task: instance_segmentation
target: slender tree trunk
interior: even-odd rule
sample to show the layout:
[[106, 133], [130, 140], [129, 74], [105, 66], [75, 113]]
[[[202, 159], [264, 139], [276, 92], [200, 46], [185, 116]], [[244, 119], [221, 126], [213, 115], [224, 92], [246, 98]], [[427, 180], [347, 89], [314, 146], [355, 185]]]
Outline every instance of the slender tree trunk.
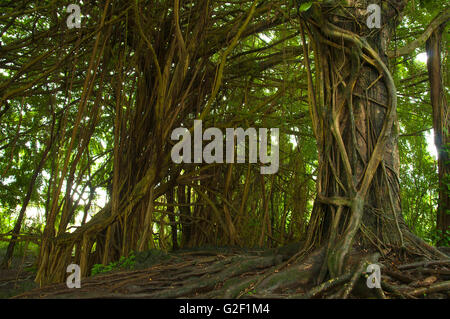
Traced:
[[446, 96], [444, 89], [442, 74], [441, 55], [440, 57], [442, 33], [446, 24], [444, 24], [432, 34], [426, 43], [426, 47], [428, 58], [427, 62], [430, 85], [430, 93], [433, 115], [434, 140], [438, 154], [439, 195], [439, 200], [437, 214], [437, 229], [440, 233], [440, 238], [437, 245], [444, 245], [449, 242], [445, 240], [450, 234], [450, 196], [449, 192], [450, 182], [450, 160], [449, 155], [450, 141], [449, 137], [450, 121]]
[[23, 220], [25, 216], [25, 213], [33, 192], [36, 180], [43, 168], [53, 143], [53, 137], [54, 117], [51, 130], [52, 134], [47, 144], [45, 149], [42, 154], [41, 159], [37, 167], [36, 167], [30, 180], [26, 195], [17, 219], [14, 227], [12, 233], [11, 239], [7, 248], [6, 254], [0, 268], [8, 269], [11, 263], [16, 242], [21, 229]]
[[[190, 206], [179, 206], [180, 213], [180, 218], [182, 230], [182, 234], [181, 247], [187, 247], [191, 239], [191, 231], [192, 227], [191, 211]], [[178, 193], [178, 203], [184, 205], [189, 205], [191, 201], [190, 186], [179, 185], [177, 189]], [[186, 195], [186, 188], [187, 190], [187, 198]]]
[[167, 202], [169, 205], [167, 209], [168, 210], [168, 214], [171, 225], [172, 245], [173, 250], [177, 250], [179, 248], [178, 243], [178, 237], [177, 224], [174, 213], [174, 205], [173, 207], [174, 201], [174, 190], [172, 187], [167, 193]]

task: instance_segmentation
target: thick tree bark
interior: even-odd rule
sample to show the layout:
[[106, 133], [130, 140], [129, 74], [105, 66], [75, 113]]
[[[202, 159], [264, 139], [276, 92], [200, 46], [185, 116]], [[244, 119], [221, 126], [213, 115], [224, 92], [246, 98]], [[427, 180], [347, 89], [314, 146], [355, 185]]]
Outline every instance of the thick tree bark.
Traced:
[[430, 93], [433, 115], [434, 140], [438, 154], [439, 195], [439, 200], [437, 214], [437, 230], [440, 231], [440, 237], [438, 245], [444, 245], [449, 239], [445, 240], [450, 234], [450, 196], [449, 192], [450, 182], [450, 161], [449, 154], [450, 142], [449, 135], [450, 123], [447, 101], [443, 83], [441, 61], [441, 43], [442, 33], [445, 25], [444, 23], [441, 27], [434, 31], [426, 43], [426, 49], [428, 57], [427, 65], [430, 84]]
[[[402, 0], [395, 3], [397, 7], [382, 10], [381, 29], [369, 29], [366, 24], [366, 11], [358, 8], [368, 8], [370, 1], [347, 1], [353, 7], [343, 11], [338, 7], [317, 7], [309, 13], [309, 26], [306, 30], [307, 34], [314, 44], [316, 79], [315, 85], [310, 70], [309, 76], [311, 111], [319, 153], [319, 163], [316, 199], [307, 236], [307, 248], [327, 244], [326, 265], [320, 275], [321, 281], [328, 271], [333, 278], [342, 274], [350, 251], [356, 246], [370, 251], [377, 248], [381, 251], [388, 248], [413, 250], [418, 253], [430, 255], [437, 252], [419, 240], [409, 232], [402, 217], [398, 175], [399, 171], [399, 161], [397, 141], [396, 89], [388, 67], [386, 52], [396, 12], [401, 12], [405, 4]], [[311, 69], [311, 63], [306, 59], [307, 67]]]

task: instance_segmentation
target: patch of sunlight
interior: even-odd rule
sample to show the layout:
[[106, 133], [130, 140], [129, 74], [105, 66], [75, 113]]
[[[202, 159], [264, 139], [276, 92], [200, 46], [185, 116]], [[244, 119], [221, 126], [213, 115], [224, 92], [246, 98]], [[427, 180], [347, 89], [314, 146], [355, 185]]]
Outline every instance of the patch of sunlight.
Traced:
[[437, 150], [434, 141], [434, 131], [432, 128], [430, 131], [426, 131], [425, 134], [426, 139], [427, 143], [427, 149], [431, 156], [432, 155], [436, 160], [437, 158]]
[[425, 52], [421, 52], [423, 53], [418, 54], [415, 59], [417, 61], [423, 63], [427, 63], [428, 56], [427, 55]]

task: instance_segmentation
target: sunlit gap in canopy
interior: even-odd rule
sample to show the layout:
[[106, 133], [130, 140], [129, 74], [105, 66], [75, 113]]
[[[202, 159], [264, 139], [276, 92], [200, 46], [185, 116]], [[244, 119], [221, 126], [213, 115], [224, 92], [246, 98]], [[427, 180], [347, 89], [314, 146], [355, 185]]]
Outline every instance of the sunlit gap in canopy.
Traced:
[[[102, 188], [97, 188], [94, 201], [93, 199], [90, 209], [88, 211], [86, 222], [87, 222], [97, 213], [105, 206], [109, 199], [106, 191]], [[29, 226], [32, 224], [33, 220], [39, 223], [44, 223], [45, 208], [28, 205], [26, 212], [26, 217], [25, 224]], [[80, 226], [83, 218], [83, 211], [77, 213], [74, 224], [69, 224], [69, 226]], [[83, 206], [87, 204], [89, 199], [89, 192], [84, 192], [79, 202], [79, 205]], [[19, 204], [16, 208], [16, 214], [20, 211], [21, 207]], [[67, 231], [71, 232], [75, 230], [73, 227]], [[75, 202], [78, 198], [75, 193], [74, 200]], [[81, 191], [81, 186], [78, 190]]]
[[436, 147], [434, 141], [434, 131], [432, 128], [430, 131], [426, 131], [425, 134], [425, 136], [427, 144], [427, 150], [429, 154], [433, 156], [435, 160], [437, 159], [437, 155], [438, 155]]
[[427, 63], [428, 56], [427, 55], [425, 52], [421, 52], [423, 53], [419, 53], [415, 58], [416, 61], [424, 63]]

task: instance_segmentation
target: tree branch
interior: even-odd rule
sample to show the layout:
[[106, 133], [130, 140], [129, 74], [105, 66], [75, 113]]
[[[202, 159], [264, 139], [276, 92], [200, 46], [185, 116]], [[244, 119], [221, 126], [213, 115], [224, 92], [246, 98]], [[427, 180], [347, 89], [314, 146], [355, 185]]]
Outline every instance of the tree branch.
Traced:
[[402, 56], [409, 54], [417, 48], [424, 45], [427, 40], [436, 29], [443, 24], [447, 23], [450, 18], [450, 11], [449, 8], [447, 8], [435, 17], [421, 36], [403, 47], [397, 50], [393, 51], [387, 51], [386, 53], [389, 58], [394, 58]]

